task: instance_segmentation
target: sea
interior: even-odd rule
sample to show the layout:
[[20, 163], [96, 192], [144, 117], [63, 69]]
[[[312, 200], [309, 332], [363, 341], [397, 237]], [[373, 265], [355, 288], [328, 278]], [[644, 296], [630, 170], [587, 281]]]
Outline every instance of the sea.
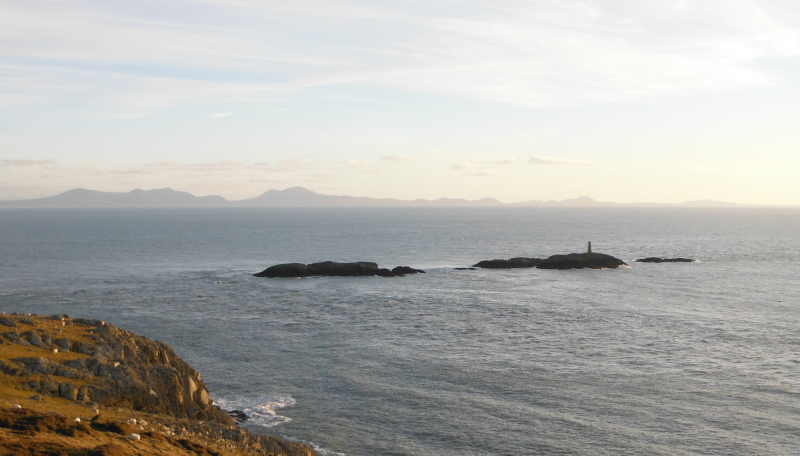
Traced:
[[[763, 208], [228, 208], [206, 209], [0, 209], [0, 311], [95, 318], [166, 343], [200, 372], [217, 405], [243, 411], [251, 417], [242, 425], [253, 431], [309, 443], [322, 455], [372, 456], [377, 455], [800, 455], [800, 210]], [[252, 275], [276, 263], [328, 261], [376, 261], [382, 268], [403, 265], [424, 269], [427, 273], [400, 277], [269, 279]], [[460, 270], [481, 260], [584, 252], [590, 240], [594, 251], [622, 258], [630, 267], [599, 270]], [[636, 263], [637, 257], [692, 257], [692, 263]]]

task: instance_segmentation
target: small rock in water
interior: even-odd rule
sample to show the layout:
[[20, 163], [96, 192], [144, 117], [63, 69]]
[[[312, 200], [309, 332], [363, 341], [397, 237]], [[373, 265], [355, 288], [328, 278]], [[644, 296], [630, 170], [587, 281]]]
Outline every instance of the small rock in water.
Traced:
[[394, 276], [409, 274], [415, 274], [422, 273], [422, 274], [426, 273], [424, 270], [412, 268], [408, 266], [397, 266], [391, 270]]
[[231, 411], [227, 411], [228, 415], [236, 421], [237, 423], [241, 423], [247, 421], [249, 417], [243, 412], [238, 410], [229, 410]]

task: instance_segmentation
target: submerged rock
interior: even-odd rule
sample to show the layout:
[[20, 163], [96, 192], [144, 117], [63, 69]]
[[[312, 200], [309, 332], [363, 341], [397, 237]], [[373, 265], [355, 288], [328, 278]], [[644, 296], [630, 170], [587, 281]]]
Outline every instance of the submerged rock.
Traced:
[[524, 268], [532, 268], [537, 266], [544, 260], [537, 258], [516, 257], [508, 260], [500, 259], [482, 261], [474, 265], [473, 267], [477, 267], [491, 269], [501, 269]]
[[536, 267], [540, 269], [557, 269], [561, 270], [568, 269], [581, 269], [585, 268], [594, 269], [617, 268], [627, 264], [619, 259], [609, 255], [598, 253], [583, 253], [581, 254], [574, 253], [565, 255], [553, 255], [542, 261]]
[[672, 262], [695, 262], [695, 259], [679, 258], [667, 258], [651, 257], [635, 260], [635, 262], [653, 263]]

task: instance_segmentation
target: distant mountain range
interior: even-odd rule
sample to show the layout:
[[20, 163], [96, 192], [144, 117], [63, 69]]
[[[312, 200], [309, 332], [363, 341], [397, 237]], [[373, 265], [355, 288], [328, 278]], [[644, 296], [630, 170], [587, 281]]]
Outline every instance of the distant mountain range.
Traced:
[[691, 201], [678, 204], [650, 203], [623, 203], [601, 202], [588, 197], [583, 197], [558, 201], [529, 201], [514, 203], [504, 203], [492, 198], [485, 198], [477, 200], [442, 198], [434, 200], [401, 200], [389, 198], [376, 198], [328, 195], [317, 193], [302, 187], [294, 187], [284, 190], [270, 190], [259, 196], [249, 199], [232, 201], [216, 195], [198, 197], [186, 192], [173, 190], [169, 188], [149, 190], [136, 189], [130, 192], [106, 192], [82, 189], [75, 189], [50, 197], [34, 199], [7, 201], [0, 201], [0, 207], [748, 207], [746, 205], [708, 200]]

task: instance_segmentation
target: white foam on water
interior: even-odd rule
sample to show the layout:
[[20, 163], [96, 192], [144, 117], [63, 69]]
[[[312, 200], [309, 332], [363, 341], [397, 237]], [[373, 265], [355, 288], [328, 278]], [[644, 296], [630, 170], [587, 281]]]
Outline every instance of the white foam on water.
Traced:
[[[290, 407], [296, 405], [296, 400], [289, 395], [283, 394], [275, 394], [251, 398], [240, 397], [230, 398], [219, 398], [214, 400], [215, 404], [225, 410], [238, 410], [244, 412], [249, 418], [244, 424], [249, 425], [256, 425], [264, 427], [273, 427], [291, 421], [291, 418], [285, 417], [277, 414], [278, 410]], [[329, 450], [311, 442], [286, 436], [282, 438], [311, 446], [318, 456], [346, 456], [346, 454]]]
[[309, 445], [314, 451], [318, 456], [346, 456], [346, 454], [341, 452], [336, 452], [319, 446], [311, 442], [306, 441], [299, 439], [284, 436], [285, 439], [304, 444]]
[[307, 444], [312, 447], [312, 449], [316, 452], [318, 456], [346, 456], [345, 453], [337, 452], [323, 448], [311, 442], [301, 442]]
[[279, 415], [277, 411], [281, 409], [293, 406], [297, 403], [291, 396], [283, 394], [276, 394], [250, 398], [220, 398], [215, 400], [215, 404], [226, 410], [238, 410], [243, 412], [249, 417], [245, 424], [267, 427], [273, 427], [283, 423], [291, 421], [291, 418]]

